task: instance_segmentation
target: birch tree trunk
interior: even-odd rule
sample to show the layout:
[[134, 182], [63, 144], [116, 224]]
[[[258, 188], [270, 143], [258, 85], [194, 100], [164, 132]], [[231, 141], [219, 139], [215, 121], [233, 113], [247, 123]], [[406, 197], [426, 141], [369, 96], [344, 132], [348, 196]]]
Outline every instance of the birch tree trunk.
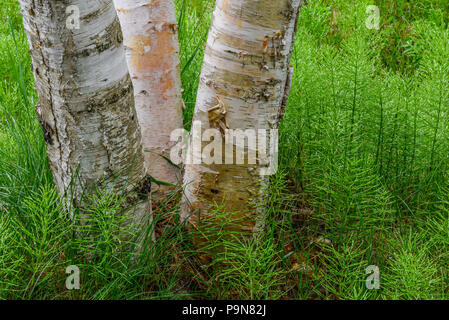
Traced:
[[[89, 187], [114, 178], [117, 190], [133, 191], [140, 186], [145, 177], [145, 173], [140, 131], [135, 113], [132, 83], [127, 69], [119, 21], [111, 1], [85, 0], [48, 0], [44, 1], [28, 0], [20, 0], [24, 24], [28, 37], [39, 101], [36, 110], [43, 129], [47, 148], [47, 152], [55, 183], [61, 193], [68, 193], [72, 178], [76, 177], [74, 194], [76, 203], [80, 203], [81, 187]], [[137, 206], [136, 219], [147, 214], [147, 200]]]
[[[200, 121], [203, 140], [205, 131], [210, 128], [218, 128], [225, 137], [227, 129], [241, 129], [266, 130], [277, 129], [287, 102], [291, 85], [292, 71], [290, 61], [296, 30], [297, 19], [302, 5], [302, 0], [217, 0], [207, 43], [194, 116], [194, 121]], [[223, 204], [226, 212], [234, 213], [236, 218], [241, 217], [249, 218], [247, 223], [241, 224], [239, 228], [245, 232], [251, 231], [260, 226], [263, 198], [263, 188], [268, 179], [258, 173], [265, 164], [258, 153], [256, 164], [250, 164], [247, 160], [244, 165], [232, 164], [187, 164], [185, 170], [186, 201], [183, 207], [183, 218], [195, 223], [198, 213], [207, 217], [212, 203]], [[216, 108], [221, 109], [221, 119], [217, 120]], [[246, 147], [246, 160], [253, 151]], [[233, 147], [237, 147], [235, 141], [229, 142]], [[192, 140], [199, 134], [191, 133]], [[222, 150], [226, 149], [225, 141]], [[191, 141], [191, 147], [196, 142]], [[202, 147], [208, 144], [203, 142]]]
[[170, 135], [176, 129], [182, 128], [183, 124], [182, 108], [183, 104], [182, 99], [180, 71], [179, 46], [177, 34], [178, 29], [174, 4], [173, 0], [114, 0], [116, 8], [122, 27], [128, 65], [134, 87], [137, 114], [142, 132], [142, 143], [145, 150], [145, 163], [150, 175], [161, 181], [177, 184], [181, 180], [180, 171], [161, 156], [169, 157], [174, 142], [170, 142]]

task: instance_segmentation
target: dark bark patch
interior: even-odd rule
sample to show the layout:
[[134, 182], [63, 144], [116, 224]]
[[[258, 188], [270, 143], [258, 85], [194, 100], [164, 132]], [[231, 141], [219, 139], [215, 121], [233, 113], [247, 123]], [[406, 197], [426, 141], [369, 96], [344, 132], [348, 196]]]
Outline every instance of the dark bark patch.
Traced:
[[54, 133], [54, 132], [50, 125], [45, 121], [41, 119], [39, 119], [43, 132], [45, 142], [50, 145], [53, 145], [54, 142], [52, 137]]
[[137, 189], [137, 192], [139, 196], [139, 198], [143, 199], [147, 197], [151, 192], [152, 186], [151, 177], [149, 176], [142, 181]]

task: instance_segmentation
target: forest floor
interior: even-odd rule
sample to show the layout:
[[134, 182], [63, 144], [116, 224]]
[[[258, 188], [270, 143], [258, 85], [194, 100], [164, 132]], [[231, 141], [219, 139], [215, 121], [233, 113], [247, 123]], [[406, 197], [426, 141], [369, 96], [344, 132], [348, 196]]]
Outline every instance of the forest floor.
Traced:
[[[123, 226], [120, 210], [120, 195], [101, 190], [88, 196], [82, 210], [93, 218], [81, 231], [76, 219], [67, 219], [70, 210], [59, 198], [52, 181], [45, 152], [45, 143], [34, 109], [37, 100], [26, 38], [17, 0], [1, 0], [0, 8], [0, 299], [449, 299], [449, 2], [434, 0], [419, 1], [353, 0], [342, 1], [310, 0], [301, 13], [292, 62], [295, 72], [290, 100], [280, 131], [280, 169], [271, 180], [266, 201], [267, 215], [265, 232], [250, 239], [226, 231], [233, 224], [217, 206], [215, 221], [205, 221], [199, 230], [188, 232], [178, 222], [180, 191], [175, 191], [154, 207], [156, 242], [144, 241], [137, 259], [134, 250], [136, 243]], [[194, 6], [187, 0], [177, 0], [185, 106], [185, 124], [188, 129], [194, 107], [205, 42], [210, 22], [212, 5], [205, 0]], [[81, 270], [81, 290], [66, 290], [66, 268], [72, 264]], [[380, 29], [375, 28], [368, 6], [374, 4], [380, 9]], [[204, 247], [195, 246], [196, 231], [210, 240]], [[379, 270], [379, 289], [371, 287]], [[143, 235], [152, 233], [141, 229]]]

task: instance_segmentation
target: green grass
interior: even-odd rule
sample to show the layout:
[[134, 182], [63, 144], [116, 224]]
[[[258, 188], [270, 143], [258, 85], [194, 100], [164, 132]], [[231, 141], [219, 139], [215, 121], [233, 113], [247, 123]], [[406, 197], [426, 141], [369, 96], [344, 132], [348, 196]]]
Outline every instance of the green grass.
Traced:
[[[102, 189], [87, 195], [80, 208], [73, 208], [61, 200], [52, 183], [41, 130], [34, 111], [36, 96], [28, 49], [17, 0], [3, 0], [0, 5], [0, 236], [0, 299], [430, 299], [449, 299], [449, 204], [448, 200], [449, 146], [449, 9], [447, 1], [425, 0], [417, 4], [407, 1], [310, 1], [301, 14], [292, 62], [295, 72], [290, 102], [281, 128], [280, 169], [268, 188], [266, 231], [252, 239], [227, 231], [235, 223], [218, 207], [214, 219], [202, 221], [198, 230], [187, 232], [178, 222], [180, 192], [175, 192], [154, 208], [155, 221], [145, 228], [131, 229], [123, 222], [128, 218], [121, 205], [125, 196]], [[213, 1], [177, 0], [186, 126], [190, 127]], [[66, 267], [77, 265], [81, 272], [81, 290], [68, 291], [65, 287]], [[366, 7], [377, 3], [381, 11], [380, 31], [365, 28]], [[380, 290], [367, 290], [365, 268], [374, 264], [380, 268]], [[207, 243], [194, 242], [198, 234], [209, 239]], [[158, 241], [150, 241], [153, 230]]]

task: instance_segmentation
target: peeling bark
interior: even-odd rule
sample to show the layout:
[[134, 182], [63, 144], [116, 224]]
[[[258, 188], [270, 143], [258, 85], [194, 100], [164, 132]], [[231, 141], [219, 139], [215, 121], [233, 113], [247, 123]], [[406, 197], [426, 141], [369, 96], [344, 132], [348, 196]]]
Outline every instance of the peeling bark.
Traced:
[[145, 150], [145, 163], [150, 175], [161, 181], [177, 184], [181, 178], [179, 170], [159, 155], [169, 158], [170, 151], [174, 144], [170, 139], [172, 131], [183, 127], [182, 108], [183, 104], [182, 99], [180, 71], [179, 48], [175, 7], [172, 0], [114, 0], [123, 31], [127, 60], [135, 91], [136, 110], [142, 133], [142, 143]]
[[[55, 183], [60, 192], [67, 197], [72, 181], [76, 177], [74, 195], [75, 204], [79, 204], [82, 187], [90, 187], [112, 179], [117, 190], [126, 191], [133, 191], [141, 184], [145, 177], [145, 172], [140, 133], [134, 103], [132, 83], [127, 69], [119, 21], [112, 3], [108, 1], [88, 0], [20, 0], [23, 20], [29, 43], [39, 101], [36, 110], [44, 132], [49, 160]], [[79, 29], [68, 28], [66, 11], [69, 6], [74, 6], [80, 10]], [[136, 217], [142, 217], [148, 214], [148, 205], [145, 201], [137, 206]]]
[[[286, 106], [291, 84], [291, 72], [290, 61], [296, 30], [297, 19], [302, 5], [302, 0], [217, 0], [207, 43], [194, 116], [194, 121], [201, 121], [203, 131], [218, 126], [210, 117], [210, 111], [218, 104], [223, 104], [226, 110], [226, 124], [229, 129], [266, 129], [277, 129], [282, 118], [283, 110]], [[197, 213], [207, 216], [212, 203], [225, 204], [225, 210], [236, 215], [249, 217], [248, 223], [240, 226], [243, 231], [253, 230], [259, 228], [263, 210], [261, 206], [264, 186], [268, 179], [256, 173], [263, 164], [259, 158], [256, 165], [209, 165], [187, 164], [185, 170], [186, 200], [183, 207], [183, 219], [190, 217], [192, 224], [196, 221]]]

